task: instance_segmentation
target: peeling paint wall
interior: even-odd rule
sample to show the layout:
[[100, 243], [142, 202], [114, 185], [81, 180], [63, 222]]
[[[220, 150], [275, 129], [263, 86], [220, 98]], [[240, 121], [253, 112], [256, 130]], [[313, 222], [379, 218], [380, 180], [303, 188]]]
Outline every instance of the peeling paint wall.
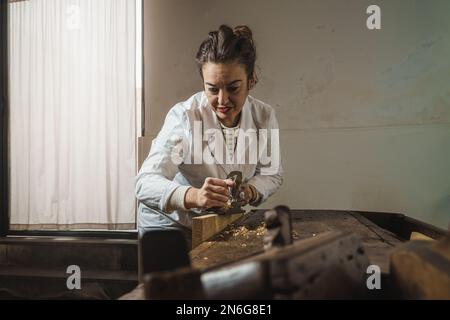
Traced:
[[[282, 203], [294, 208], [323, 208], [399, 212], [447, 228], [450, 217], [450, 0], [422, 0], [375, 1], [349, 0], [249, 0], [241, 1], [163, 0], [145, 0], [145, 60], [146, 136], [152, 137], [159, 131], [166, 113], [176, 103], [201, 90], [201, 82], [194, 60], [196, 50], [209, 31], [224, 23], [232, 25], [247, 24], [252, 28], [258, 51], [259, 82], [252, 95], [270, 104], [276, 109], [281, 129], [283, 160], [286, 171], [285, 183], [280, 192], [266, 203], [265, 208]], [[376, 3], [381, 7], [382, 30], [371, 31], [366, 28], [366, 7]]]

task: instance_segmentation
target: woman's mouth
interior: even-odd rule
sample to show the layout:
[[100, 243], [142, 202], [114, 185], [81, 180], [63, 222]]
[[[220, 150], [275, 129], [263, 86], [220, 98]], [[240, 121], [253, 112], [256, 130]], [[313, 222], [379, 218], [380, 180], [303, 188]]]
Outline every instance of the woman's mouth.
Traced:
[[232, 109], [229, 107], [217, 107], [217, 110], [219, 113], [226, 114]]

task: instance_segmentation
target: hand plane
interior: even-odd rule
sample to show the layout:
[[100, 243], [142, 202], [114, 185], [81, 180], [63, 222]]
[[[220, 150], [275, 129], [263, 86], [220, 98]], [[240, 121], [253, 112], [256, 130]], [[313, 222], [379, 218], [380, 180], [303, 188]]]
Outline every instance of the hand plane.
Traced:
[[240, 188], [242, 184], [243, 179], [242, 178], [242, 172], [238, 171], [234, 171], [227, 175], [229, 176], [225, 179], [234, 181], [235, 183], [233, 187], [229, 187], [229, 199], [224, 207], [215, 207], [206, 211], [219, 214], [233, 214], [246, 213], [241, 207], [243, 202], [240, 193]]

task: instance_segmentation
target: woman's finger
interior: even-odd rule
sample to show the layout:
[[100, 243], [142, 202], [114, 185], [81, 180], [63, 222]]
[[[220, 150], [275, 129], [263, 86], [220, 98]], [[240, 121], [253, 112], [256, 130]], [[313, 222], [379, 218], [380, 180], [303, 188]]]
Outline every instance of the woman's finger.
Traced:
[[229, 198], [228, 196], [225, 196], [221, 194], [212, 192], [208, 192], [206, 196], [207, 196], [207, 198], [212, 200], [219, 201], [223, 204], [221, 205], [225, 205]]
[[211, 185], [220, 186], [226, 188], [229, 186], [233, 186], [234, 184], [235, 183], [231, 180], [224, 180], [210, 177], [205, 180], [205, 185]]
[[229, 196], [229, 192], [228, 188], [226, 188], [221, 186], [211, 185], [207, 185], [206, 188], [206, 190], [216, 193], [221, 194], [228, 197]]

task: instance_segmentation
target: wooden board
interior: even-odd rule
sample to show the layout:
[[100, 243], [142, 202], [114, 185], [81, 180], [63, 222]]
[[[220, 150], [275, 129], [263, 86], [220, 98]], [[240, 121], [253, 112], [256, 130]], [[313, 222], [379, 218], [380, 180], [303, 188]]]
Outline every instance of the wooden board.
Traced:
[[433, 241], [412, 241], [396, 248], [391, 255], [391, 265], [392, 263], [391, 277], [397, 291], [402, 299], [429, 299], [450, 300], [450, 237], [437, 243]]
[[202, 216], [193, 218], [192, 223], [192, 248], [195, 248], [203, 242], [207, 240], [224, 229], [229, 225], [237, 220], [243, 216], [242, 214], [222, 215], [212, 214]]

